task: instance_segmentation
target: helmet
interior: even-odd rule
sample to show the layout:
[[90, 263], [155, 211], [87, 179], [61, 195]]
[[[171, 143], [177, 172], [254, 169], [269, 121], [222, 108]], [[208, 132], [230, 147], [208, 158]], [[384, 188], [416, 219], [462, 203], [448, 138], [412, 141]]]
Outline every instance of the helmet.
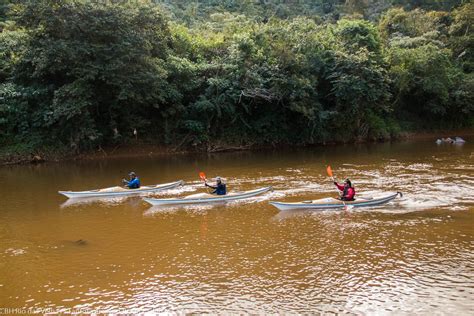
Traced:
[[134, 173], [133, 171], [129, 173], [129, 176], [136, 176], [135, 171]]
[[216, 182], [221, 182], [219, 183], [225, 184], [226, 179], [219, 176], [216, 176], [215, 178]]

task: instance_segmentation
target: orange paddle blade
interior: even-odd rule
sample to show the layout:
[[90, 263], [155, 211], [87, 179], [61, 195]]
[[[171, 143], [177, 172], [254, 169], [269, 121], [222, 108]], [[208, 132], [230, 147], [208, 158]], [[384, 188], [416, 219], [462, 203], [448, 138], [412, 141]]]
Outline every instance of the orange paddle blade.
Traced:
[[199, 175], [199, 176], [202, 180], [206, 180], [206, 176], [204, 172], [200, 172]]
[[327, 173], [329, 177], [333, 177], [333, 173], [331, 168], [332, 167], [328, 165], [327, 168]]

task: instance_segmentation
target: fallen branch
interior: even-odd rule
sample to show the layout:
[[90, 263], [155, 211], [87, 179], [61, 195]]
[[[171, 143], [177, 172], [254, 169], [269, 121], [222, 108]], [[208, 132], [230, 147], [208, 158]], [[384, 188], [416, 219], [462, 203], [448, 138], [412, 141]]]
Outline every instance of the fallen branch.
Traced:
[[234, 151], [247, 150], [251, 148], [252, 144], [247, 144], [249, 145], [233, 146], [223, 146], [225, 147], [219, 146], [208, 146], [207, 151], [207, 152], [212, 153], [221, 152]]
[[183, 137], [182, 141], [175, 147], [170, 151], [175, 152], [188, 140], [190, 134], [189, 132], [185, 137]]

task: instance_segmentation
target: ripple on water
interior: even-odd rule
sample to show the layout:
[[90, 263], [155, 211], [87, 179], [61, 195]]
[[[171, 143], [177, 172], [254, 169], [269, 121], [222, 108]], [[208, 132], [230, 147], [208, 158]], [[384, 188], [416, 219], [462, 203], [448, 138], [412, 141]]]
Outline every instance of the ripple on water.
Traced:
[[[98, 299], [80, 306], [85, 307], [117, 306], [144, 311], [167, 312], [240, 312], [247, 309], [255, 313], [303, 313], [309, 311], [378, 313], [382, 311], [405, 312], [445, 310], [447, 306], [453, 309], [452, 299], [461, 299], [460, 307], [469, 308], [467, 301], [473, 295], [472, 268], [472, 254], [454, 251], [452, 241], [432, 243], [428, 238], [414, 238], [404, 233], [400, 244], [390, 231], [401, 225], [411, 227], [409, 223], [366, 220], [360, 214], [346, 222], [333, 215], [328, 214], [322, 217], [306, 217], [298, 219], [318, 230], [319, 234], [315, 235], [308, 231], [288, 231], [284, 238], [277, 237], [272, 251], [257, 255], [252, 251], [261, 251], [269, 246], [269, 242], [256, 236], [238, 254], [228, 242], [221, 243], [220, 253], [215, 260], [207, 260], [205, 264], [196, 264], [195, 255], [202, 262], [200, 255], [190, 247], [175, 263], [176, 273], [156, 274], [148, 277], [134, 279], [129, 283], [130, 295], [124, 297], [123, 293], [93, 289], [88, 294]], [[287, 225], [298, 227], [296, 222], [283, 222], [283, 229]], [[359, 241], [348, 246], [346, 238]], [[428, 235], [431, 226], [425, 223]], [[458, 289], [452, 293], [453, 285]]]
[[4, 253], [10, 256], [17, 256], [22, 255], [27, 253], [28, 252], [24, 249], [19, 249], [10, 248], [6, 249]]

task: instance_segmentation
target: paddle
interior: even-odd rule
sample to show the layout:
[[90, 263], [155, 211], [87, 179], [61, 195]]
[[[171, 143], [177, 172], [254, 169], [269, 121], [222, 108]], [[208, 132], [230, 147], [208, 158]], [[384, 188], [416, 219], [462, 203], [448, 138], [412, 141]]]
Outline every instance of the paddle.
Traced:
[[334, 182], [334, 178], [332, 170], [330, 165], [328, 165], [327, 168], [327, 172], [328, 176], [332, 178], [332, 179]]
[[[200, 173], [199, 171], [199, 176], [204, 183], [206, 184], [207, 180], [205, 173], [201, 171]], [[209, 188], [206, 187], [208, 192], [210, 193], [210, 192]]]
[[[336, 182], [334, 177], [332, 169], [330, 165], [328, 165], [326, 170], [329, 177], [331, 177], [333, 182]], [[351, 205], [347, 206], [344, 200], [340, 200], [342, 201], [344, 206], [344, 210], [347, 210], [353, 208], [353, 206]], [[337, 187], [336, 189], [337, 191], [340, 196], [340, 194], [339, 190]]]

